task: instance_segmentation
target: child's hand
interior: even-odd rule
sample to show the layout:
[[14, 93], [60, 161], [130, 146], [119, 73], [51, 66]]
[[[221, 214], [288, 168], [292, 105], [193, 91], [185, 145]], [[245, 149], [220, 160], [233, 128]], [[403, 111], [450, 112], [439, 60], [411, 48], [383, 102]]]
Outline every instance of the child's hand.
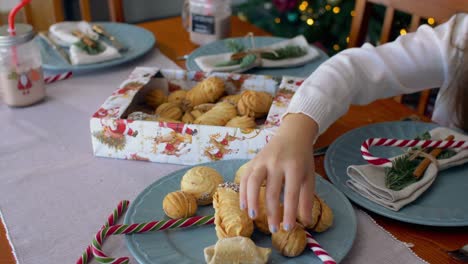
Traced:
[[[313, 150], [313, 143], [319, 129], [315, 121], [303, 114], [291, 114], [286, 116], [276, 134], [272, 139], [249, 164], [245, 174], [241, 176], [240, 193], [240, 203], [242, 209], [247, 209], [251, 218], [256, 218], [258, 210], [258, 199], [259, 189], [263, 181], [266, 180], [266, 203], [269, 226], [271, 233], [277, 232], [281, 221], [285, 230], [291, 229], [296, 222], [296, 214], [300, 213], [306, 221], [311, 221], [315, 181]], [[281, 214], [279, 210], [280, 196], [284, 183], [284, 217], [280, 219]]]

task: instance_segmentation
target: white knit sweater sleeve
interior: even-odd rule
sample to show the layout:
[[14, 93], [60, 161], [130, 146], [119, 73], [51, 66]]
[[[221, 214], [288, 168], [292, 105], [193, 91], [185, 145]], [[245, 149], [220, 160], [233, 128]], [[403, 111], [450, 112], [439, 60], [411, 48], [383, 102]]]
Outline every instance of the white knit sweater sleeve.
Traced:
[[367, 104], [379, 98], [385, 98], [401, 94], [413, 93], [427, 88], [444, 87], [449, 77], [449, 66], [454, 56], [454, 46], [449, 44], [455, 19], [453, 16], [449, 21], [435, 28], [427, 26], [421, 26], [416, 32], [402, 36], [393, 42], [376, 47], [366, 44], [359, 48], [348, 49], [334, 56], [324, 63], [309, 77], [305, 81], [295, 94], [288, 108], [287, 113], [303, 113], [315, 120], [319, 126], [319, 132], [323, 133], [333, 122], [346, 113], [351, 104]]

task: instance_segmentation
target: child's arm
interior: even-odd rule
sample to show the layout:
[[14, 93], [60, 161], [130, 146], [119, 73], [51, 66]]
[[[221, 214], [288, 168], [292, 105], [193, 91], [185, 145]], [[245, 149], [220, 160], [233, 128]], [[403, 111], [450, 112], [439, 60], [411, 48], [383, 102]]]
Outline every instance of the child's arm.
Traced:
[[323, 64], [306, 80], [293, 98], [288, 111], [290, 113], [303, 113], [315, 120], [319, 125], [320, 134], [326, 130], [334, 121], [347, 112], [350, 104], [367, 104], [377, 99], [403, 94], [416, 92], [424, 89], [447, 86], [457, 59], [457, 48], [452, 44], [455, 27], [459, 34], [468, 34], [468, 15], [460, 14], [451, 18], [448, 22], [434, 28], [427, 26], [422, 26], [414, 33], [399, 37], [396, 41], [376, 47], [366, 44], [359, 48], [348, 49], [336, 55]]

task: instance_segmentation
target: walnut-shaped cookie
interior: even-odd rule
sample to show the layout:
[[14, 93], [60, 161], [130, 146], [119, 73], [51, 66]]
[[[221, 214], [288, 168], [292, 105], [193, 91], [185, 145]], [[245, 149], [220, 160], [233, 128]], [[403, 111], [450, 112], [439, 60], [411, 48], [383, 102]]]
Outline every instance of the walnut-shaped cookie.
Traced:
[[157, 89], [155, 89], [148, 92], [145, 97], [145, 102], [149, 105], [153, 107], [155, 109], [162, 104], [166, 102], [167, 102], [167, 97], [164, 92], [164, 91]]
[[219, 102], [228, 102], [236, 106], [237, 106], [238, 102], [240, 99], [241, 95], [239, 94], [236, 94], [232, 95], [228, 95], [223, 97], [219, 99]]
[[171, 192], [171, 193], [167, 194], [163, 200], [163, 210], [167, 216], [173, 219], [184, 218], [189, 217], [195, 215], [198, 207], [196, 198], [192, 195], [181, 191]]
[[225, 238], [218, 240], [216, 244], [208, 247], [204, 249], [204, 254], [206, 263], [211, 264], [266, 264], [271, 253], [271, 249], [256, 246], [254, 242], [249, 238], [239, 236], [235, 237]]
[[157, 121], [161, 122], [176, 123], [182, 123], [181, 121], [172, 119], [170, 118], [162, 117], [158, 117], [154, 120]]
[[296, 224], [290, 231], [284, 231], [282, 223], [278, 232], [272, 234], [272, 241], [273, 247], [279, 251], [283, 256], [292, 257], [298, 256], [303, 252], [307, 244], [307, 240], [306, 233], [302, 226], [300, 224]]
[[210, 110], [197, 118], [194, 122], [194, 124], [210, 125], [217, 126], [223, 126], [230, 120], [237, 115], [236, 107], [229, 103], [225, 102], [222, 102], [217, 104]]
[[181, 190], [190, 194], [194, 195], [197, 200], [198, 205], [206, 205], [212, 203], [213, 195], [216, 191], [218, 185], [224, 182], [223, 177], [214, 169], [210, 167], [202, 166], [197, 166], [187, 171], [182, 178], [181, 183]]
[[[257, 215], [255, 219], [254, 218], [254, 223], [256, 228], [263, 233], [267, 234], [271, 234], [270, 229], [269, 231], [268, 219], [266, 203], [266, 187], [262, 186], [259, 191], [258, 202], [258, 206]], [[284, 218], [283, 217], [283, 211], [284, 209], [282, 204], [278, 205], [278, 210], [280, 219]]]
[[[235, 183], [240, 184], [241, 178], [244, 174], [248, 168], [249, 161], [248, 163], [243, 164], [236, 172], [234, 180]], [[261, 186], [266, 186], [266, 179], [262, 182]]]
[[184, 103], [192, 107], [202, 104], [207, 103], [213, 103], [217, 101], [223, 94], [225, 90], [225, 83], [221, 78], [217, 77], [210, 77], [200, 82], [194, 87], [187, 92]]
[[312, 212], [312, 222], [309, 226], [304, 224], [304, 216], [298, 210], [297, 220], [304, 225], [308, 229], [310, 229], [316, 232], [324, 232], [333, 225], [333, 221], [334, 217], [333, 213], [330, 207], [319, 197], [316, 194], [314, 197], [314, 202]]
[[247, 162], [245, 163], [239, 167], [235, 174], [234, 183], [239, 184], [240, 184], [241, 180], [241, 178], [244, 174], [248, 168], [249, 162]]
[[224, 126], [228, 127], [232, 127], [244, 129], [255, 128], [256, 126], [255, 120], [253, 117], [245, 116], [237, 116], [228, 121], [228, 123]]
[[175, 120], [180, 120], [183, 114], [182, 110], [180, 108], [177, 104], [171, 103], [163, 103], [156, 109], [155, 114], [159, 116], [160, 117], [167, 118]]
[[187, 92], [186, 90], [178, 90], [169, 94], [167, 102], [172, 103], [179, 105], [185, 100]]
[[188, 124], [192, 124], [194, 122], [195, 118], [190, 112], [186, 112], [183, 116], [182, 118], [182, 122]]
[[253, 222], [248, 215], [246, 210], [240, 210], [239, 193], [239, 185], [231, 182], [227, 182], [220, 185], [213, 197], [213, 207], [215, 210], [215, 229], [218, 239], [240, 236], [249, 237], [252, 235], [254, 228]]
[[237, 105], [238, 110], [240, 115], [246, 115], [257, 118], [265, 116], [268, 112], [272, 104], [273, 98], [269, 93], [256, 91], [247, 90], [242, 93], [239, 101]]

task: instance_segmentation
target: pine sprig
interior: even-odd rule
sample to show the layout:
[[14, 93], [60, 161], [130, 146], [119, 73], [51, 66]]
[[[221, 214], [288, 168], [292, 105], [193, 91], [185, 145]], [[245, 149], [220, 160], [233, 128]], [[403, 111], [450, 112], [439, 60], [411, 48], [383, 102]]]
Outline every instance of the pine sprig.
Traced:
[[417, 182], [418, 178], [414, 177], [413, 174], [414, 171], [420, 162], [418, 159], [412, 160], [409, 159], [408, 154], [403, 156], [399, 157], [392, 161], [392, 168], [385, 168], [386, 180], [386, 187], [393, 190], [398, 191], [413, 183]]
[[250, 66], [254, 63], [257, 58], [258, 57], [254, 54], [249, 54], [242, 58], [240, 65], [241, 68], [246, 68]]
[[[260, 56], [265, 59], [274, 60], [281, 60], [291, 58], [295, 58], [303, 56], [307, 54], [307, 50], [302, 47], [294, 45], [290, 45], [271, 51], [264, 51], [260, 53]], [[242, 68], [246, 68], [252, 65], [256, 61], [257, 57], [254, 53], [250, 53], [247, 51], [245, 56], [240, 59], [236, 60], [232, 60], [220, 62], [214, 65], [216, 67], [222, 67], [238, 65]], [[245, 51], [245, 46], [241, 43], [235, 40], [231, 39], [225, 41], [225, 45], [231, 52], [236, 53], [240, 53]]]
[[74, 44], [75, 45], [86, 52], [87, 54], [92, 55], [96, 55], [102, 53], [105, 49], [105, 47], [103, 45], [96, 41], [94, 46], [87, 45], [83, 40], [81, 40]]
[[225, 42], [226, 47], [232, 52], [235, 53], [241, 52], [245, 50], [245, 46], [239, 42], [235, 40], [231, 39], [227, 40]]
[[[398, 191], [413, 183], [417, 182], [421, 177], [417, 178], [413, 176], [413, 173], [416, 168], [423, 159], [420, 156], [410, 161], [409, 154], [399, 157], [392, 161], [392, 168], [385, 168], [386, 181], [386, 187], [393, 190]], [[452, 157], [458, 153], [450, 149], [444, 149], [441, 153], [437, 158], [438, 160], [442, 159], [446, 159]], [[431, 140], [431, 135], [427, 130], [426, 132], [416, 137], [415, 139], [420, 140]], [[411, 148], [412, 151], [417, 151], [421, 150], [420, 146], [415, 148]], [[429, 148], [424, 151], [429, 152], [433, 149]]]
[[270, 60], [280, 60], [288, 58], [294, 58], [301, 57], [307, 54], [307, 50], [302, 47], [293, 45], [289, 45], [282, 48], [280, 48], [273, 51], [275, 52], [262, 52], [261, 55], [262, 58]]

